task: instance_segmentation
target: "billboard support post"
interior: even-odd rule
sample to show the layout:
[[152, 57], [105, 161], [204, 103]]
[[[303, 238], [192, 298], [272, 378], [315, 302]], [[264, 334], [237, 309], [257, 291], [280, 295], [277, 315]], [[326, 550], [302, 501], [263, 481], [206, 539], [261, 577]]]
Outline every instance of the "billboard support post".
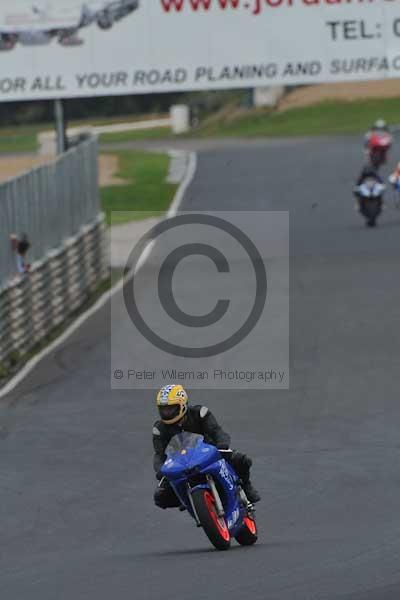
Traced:
[[63, 154], [66, 149], [65, 129], [64, 116], [64, 110], [63, 101], [60, 99], [56, 99], [54, 102], [54, 109], [56, 129], [56, 135], [57, 141], [56, 146], [58, 155]]

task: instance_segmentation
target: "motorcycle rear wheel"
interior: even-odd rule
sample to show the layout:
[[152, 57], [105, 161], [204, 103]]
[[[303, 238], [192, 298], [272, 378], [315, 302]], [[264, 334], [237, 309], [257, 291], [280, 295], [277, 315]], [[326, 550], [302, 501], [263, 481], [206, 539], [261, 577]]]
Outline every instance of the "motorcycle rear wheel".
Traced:
[[193, 503], [199, 520], [206, 534], [210, 541], [217, 550], [228, 550], [230, 546], [230, 534], [224, 518], [218, 516], [216, 510], [214, 497], [210, 491], [206, 489], [201, 489], [193, 491], [192, 495]]

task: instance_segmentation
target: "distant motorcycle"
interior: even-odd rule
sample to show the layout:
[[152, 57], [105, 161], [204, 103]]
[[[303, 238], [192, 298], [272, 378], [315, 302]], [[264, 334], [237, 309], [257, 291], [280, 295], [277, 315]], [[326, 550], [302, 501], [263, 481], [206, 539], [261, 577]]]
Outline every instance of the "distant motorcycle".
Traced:
[[383, 197], [386, 186], [376, 177], [369, 176], [354, 189], [354, 193], [358, 200], [360, 213], [365, 217], [368, 227], [375, 227], [377, 219], [382, 210], [383, 202]]
[[233, 536], [240, 545], [253, 545], [257, 540], [257, 530], [254, 513], [254, 508], [249, 502], [240, 484], [239, 478], [229, 463], [223, 458], [223, 454], [214, 446], [204, 443], [203, 436], [187, 432], [183, 432], [173, 437], [166, 450], [167, 458], [160, 472], [169, 482], [181, 502], [183, 510], [187, 510], [196, 522], [197, 526], [202, 528], [215, 548], [219, 550], [228, 550]]
[[392, 144], [393, 140], [392, 136], [386, 132], [382, 134], [374, 134], [369, 137], [367, 144], [367, 150], [370, 162], [373, 167], [378, 170], [382, 165], [386, 163], [387, 159], [387, 155], [390, 148]]

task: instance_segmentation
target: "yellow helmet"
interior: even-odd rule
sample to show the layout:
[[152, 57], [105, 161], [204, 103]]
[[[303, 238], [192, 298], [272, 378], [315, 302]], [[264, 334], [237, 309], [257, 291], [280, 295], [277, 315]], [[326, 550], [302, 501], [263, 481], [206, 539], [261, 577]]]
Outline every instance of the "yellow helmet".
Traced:
[[166, 385], [158, 392], [157, 399], [157, 404], [162, 422], [169, 424], [173, 424], [181, 420], [186, 413], [188, 408], [188, 396], [182, 385]]

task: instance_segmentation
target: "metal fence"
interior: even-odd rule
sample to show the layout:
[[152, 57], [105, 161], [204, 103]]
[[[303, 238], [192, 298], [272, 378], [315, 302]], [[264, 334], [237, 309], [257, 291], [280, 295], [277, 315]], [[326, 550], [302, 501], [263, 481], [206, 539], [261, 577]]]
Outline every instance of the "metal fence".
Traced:
[[0, 185], [0, 287], [16, 273], [16, 258], [11, 248], [10, 235], [26, 233], [31, 243], [29, 254], [30, 263], [43, 257], [49, 250], [60, 247], [65, 239], [75, 235], [81, 227], [94, 221], [100, 212], [98, 186], [98, 149], [97, 140], [92, 138], [67, 152], [50, 164], [36, 169], [28, 173]]

